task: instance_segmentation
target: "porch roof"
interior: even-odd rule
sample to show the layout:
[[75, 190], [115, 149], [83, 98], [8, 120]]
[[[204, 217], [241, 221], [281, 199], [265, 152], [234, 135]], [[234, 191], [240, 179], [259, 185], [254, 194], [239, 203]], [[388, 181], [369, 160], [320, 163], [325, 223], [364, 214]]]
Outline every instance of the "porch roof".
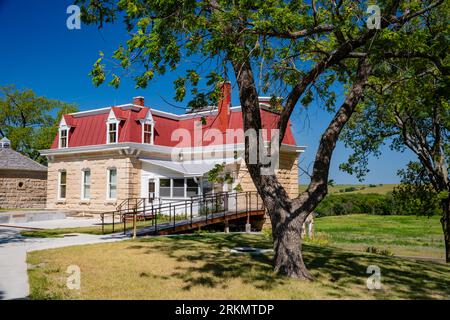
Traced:
[[215, 167], [216, 164], [232, 164], [240, 161], [242, 158], [236, 158], [213, 159], [190, 161], [178, 162], [174, 161], [139, 158], [140, 161], [174, 171], [180, 173], [185, 177], [203, 176], [206, 173]]

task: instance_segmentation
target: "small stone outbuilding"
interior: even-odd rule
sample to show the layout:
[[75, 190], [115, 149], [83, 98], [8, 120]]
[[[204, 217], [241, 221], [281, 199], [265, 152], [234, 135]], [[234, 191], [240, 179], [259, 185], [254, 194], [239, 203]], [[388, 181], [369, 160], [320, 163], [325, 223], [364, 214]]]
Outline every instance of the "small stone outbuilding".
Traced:
[[47, 169], [48, 168], [11, 149], [11, 145], [8, 139], [4, 138], [0, 140], [0, 209], [25, 208], [38, 209], [45, 208], [46, 199]]

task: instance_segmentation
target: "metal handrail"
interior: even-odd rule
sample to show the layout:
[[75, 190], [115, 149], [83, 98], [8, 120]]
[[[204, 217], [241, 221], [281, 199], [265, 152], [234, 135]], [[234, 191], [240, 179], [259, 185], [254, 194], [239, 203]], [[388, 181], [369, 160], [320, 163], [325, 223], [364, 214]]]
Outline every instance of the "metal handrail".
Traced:
[[[223, 214], [224, 221], [227, 216], [237, 215], [243, 212], [247, 212], [247, 223], [249, 220], [251, 211], [264, 209], [263, 202], [258, 199], [259, 195], [254, 191], [248, 191], [246, 192], [221, 192], [213, 194], [196, 196], [186, 199], [162, 204], [160, 200], [158, 204], [152, 203], [146, 204], [146, 198], [133, 198], [135, 204], [139, 203], [136, 199], [142, 199], [142, 207], [135, 206], [134, 210], [124, 209], [103, 213], [101, 214], [102, 222], [102, 231], [104, 234], [105, 215], [112, 215], [112, 228], [114, 233], [115, 227], [115, 218], [119, 216], [124, 225], [124, 233], [126, 233], [127, 227], [127, 221], [130, 217], [137, 220], [140, 216], [144, 221], [151, 220], [151, 225], [155, 233], [158, 229], [158, 220], [163, 224], [168, 224], [164, 227], [170, 226], [175, 230], [177, 226], [177, 221], [184, 221], [192, 226], [203, 214], [206, 223], [215, 219], [218, 214]], [[245, 207], [239, 213], [238, 206], [238, 202], [242, 199], [245, 203]], [[229, 208], [230, 200], [235, 200], [235, 208]], [[252, 202], [253, 196], [256, 196], [256, 209]], [[194, 216], [194, 207], [199, 211]]]

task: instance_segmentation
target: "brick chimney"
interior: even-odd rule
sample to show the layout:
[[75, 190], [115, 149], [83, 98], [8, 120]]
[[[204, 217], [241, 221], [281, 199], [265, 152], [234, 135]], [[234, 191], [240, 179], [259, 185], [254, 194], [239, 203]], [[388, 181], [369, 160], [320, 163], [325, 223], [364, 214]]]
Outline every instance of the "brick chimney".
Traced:
[[226, 130], [228, 127], [229, 118], [230, 114], [231, 96], [231, 83], [228, 81], [224, 82], [223, 82], [219, 85], [221, 89], [221, 97], [218, 104], [218, 114], [219, 128], [222, 132], [226, 132]]
[[136, 96], [138, 97], [133, 97], [133, 104], [135, 105], [142, 106], [143, 108], [144, 104], [144, 97], [142, 96]]

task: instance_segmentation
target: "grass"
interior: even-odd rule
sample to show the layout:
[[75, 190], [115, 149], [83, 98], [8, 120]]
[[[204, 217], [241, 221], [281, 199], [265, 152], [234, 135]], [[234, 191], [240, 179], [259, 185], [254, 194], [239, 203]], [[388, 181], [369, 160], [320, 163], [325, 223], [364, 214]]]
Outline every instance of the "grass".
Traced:
[[[96, 226], [87, 227], [67, 228], [60, 228], [40, 230], [22, 231], [21, 235], [26, 237], [49, 238], [55, 238], [62, 237], [66, 234], [81, 233], [98, 235], [103, 234], [101, 225]], [[136, 225], [138, 229], [140, 227], [151, 226], [152, 222], [149, 220], [146, 221], [137, 221]], [[123, 232], [123, 223], [117, 221], [114, 228], [114, 232]], [[104, 233], [107, 234], [112, 233], [112, 224], [105, 224]], [[159, 216], [158, 219], [158, 224], [167, 222], [170, 220], [164, 216]], [[133, 222], [131, 221], [127, 221], [126, 226], [126, 230], [132, 230]], [[181, 216], [177, 216], [175, 220], [182, 220], [185, 218]]]
[[350, 215], [322, 217], [315, 220], [315, 231], [319, 238], [326, 238], [328, 244], [342, 249], [364, 251], [371, 247], [375, 247], [381, 251], [386, 250], [391, 252], [396, 255], [426, 258], [433, 259], [444, 259], [444, 248], [443, 235], [438, 215], [429, 218], [425, 217], [409, 216], [386, 216], [359, 214]]
[[5, 212], [13, 212], [30, 211], [35, 211], [40, 209], [19, 208], [0, 208], [0, 213]]
[[[262, 234], [256, 235], [234, 234], [195, 234], [173, 237], [145, 238], [120, 242], [70, 247], [28, 253], [31, 299], [239, 299], [442, 299], [450, 297], [450, 266], [431, 262], [417, 262], [407, 259], [363, 253], [351, 253], [341, 249], [312, 245], [303, 245], [305, 261], [317, 281], [309, 282], [281, 277], [273, 273], [271, 264], [272, 254], [254, 255], [229, 253], [228, 249], [238, 246], [271, 247], [270, 238]], [[368, 290], [366, 286], [367, 275], [366, 270], [369, 265], [377, 265], [381, 268], [382, 290]], [[67, 277], [66, 270], [69, 265], [78, 265], [81, 270], [81, 290], [68, 290], [65, 285]]]
[[[101, 225], [99, 226], [68, 228], [45, 229], [41, 230], [22, 231], [21, 235], [26, 237], [49, 238], [55, 238], [62, 237], [66, 234], [81, 233], [98, 235], [103, 234]], [[139, 221], [136, 223], [137, 227], [147, 226], [151, 225], [151, 221]], [[114, 232], [123, 232], [123, 223], [116, 223], [115, 226]], [[112, 233], [112, 225], [108, 223], [105, 227], [105, 234]], [[127, 221], [126, 229], [131, 231], [132, 227], [132, 221]]]
[[[329, 194], [345, 194], [358, 193], [367, 194], [371, 193], [380, 194], [385, 194], [392, 191], [398, 184], [381, 184], [377, 185], [359, 184], [351, 184], [347, 185], [341, 184], [343, 185], [339, 185], [331, 186], [327, 189]], [[300, 192], [304, 191], [307, 187], [307, 185], [299, 185], [299, 190]], [[350, 188], [354, 188], [354, 191], [347, 192], [344, 190]]]

